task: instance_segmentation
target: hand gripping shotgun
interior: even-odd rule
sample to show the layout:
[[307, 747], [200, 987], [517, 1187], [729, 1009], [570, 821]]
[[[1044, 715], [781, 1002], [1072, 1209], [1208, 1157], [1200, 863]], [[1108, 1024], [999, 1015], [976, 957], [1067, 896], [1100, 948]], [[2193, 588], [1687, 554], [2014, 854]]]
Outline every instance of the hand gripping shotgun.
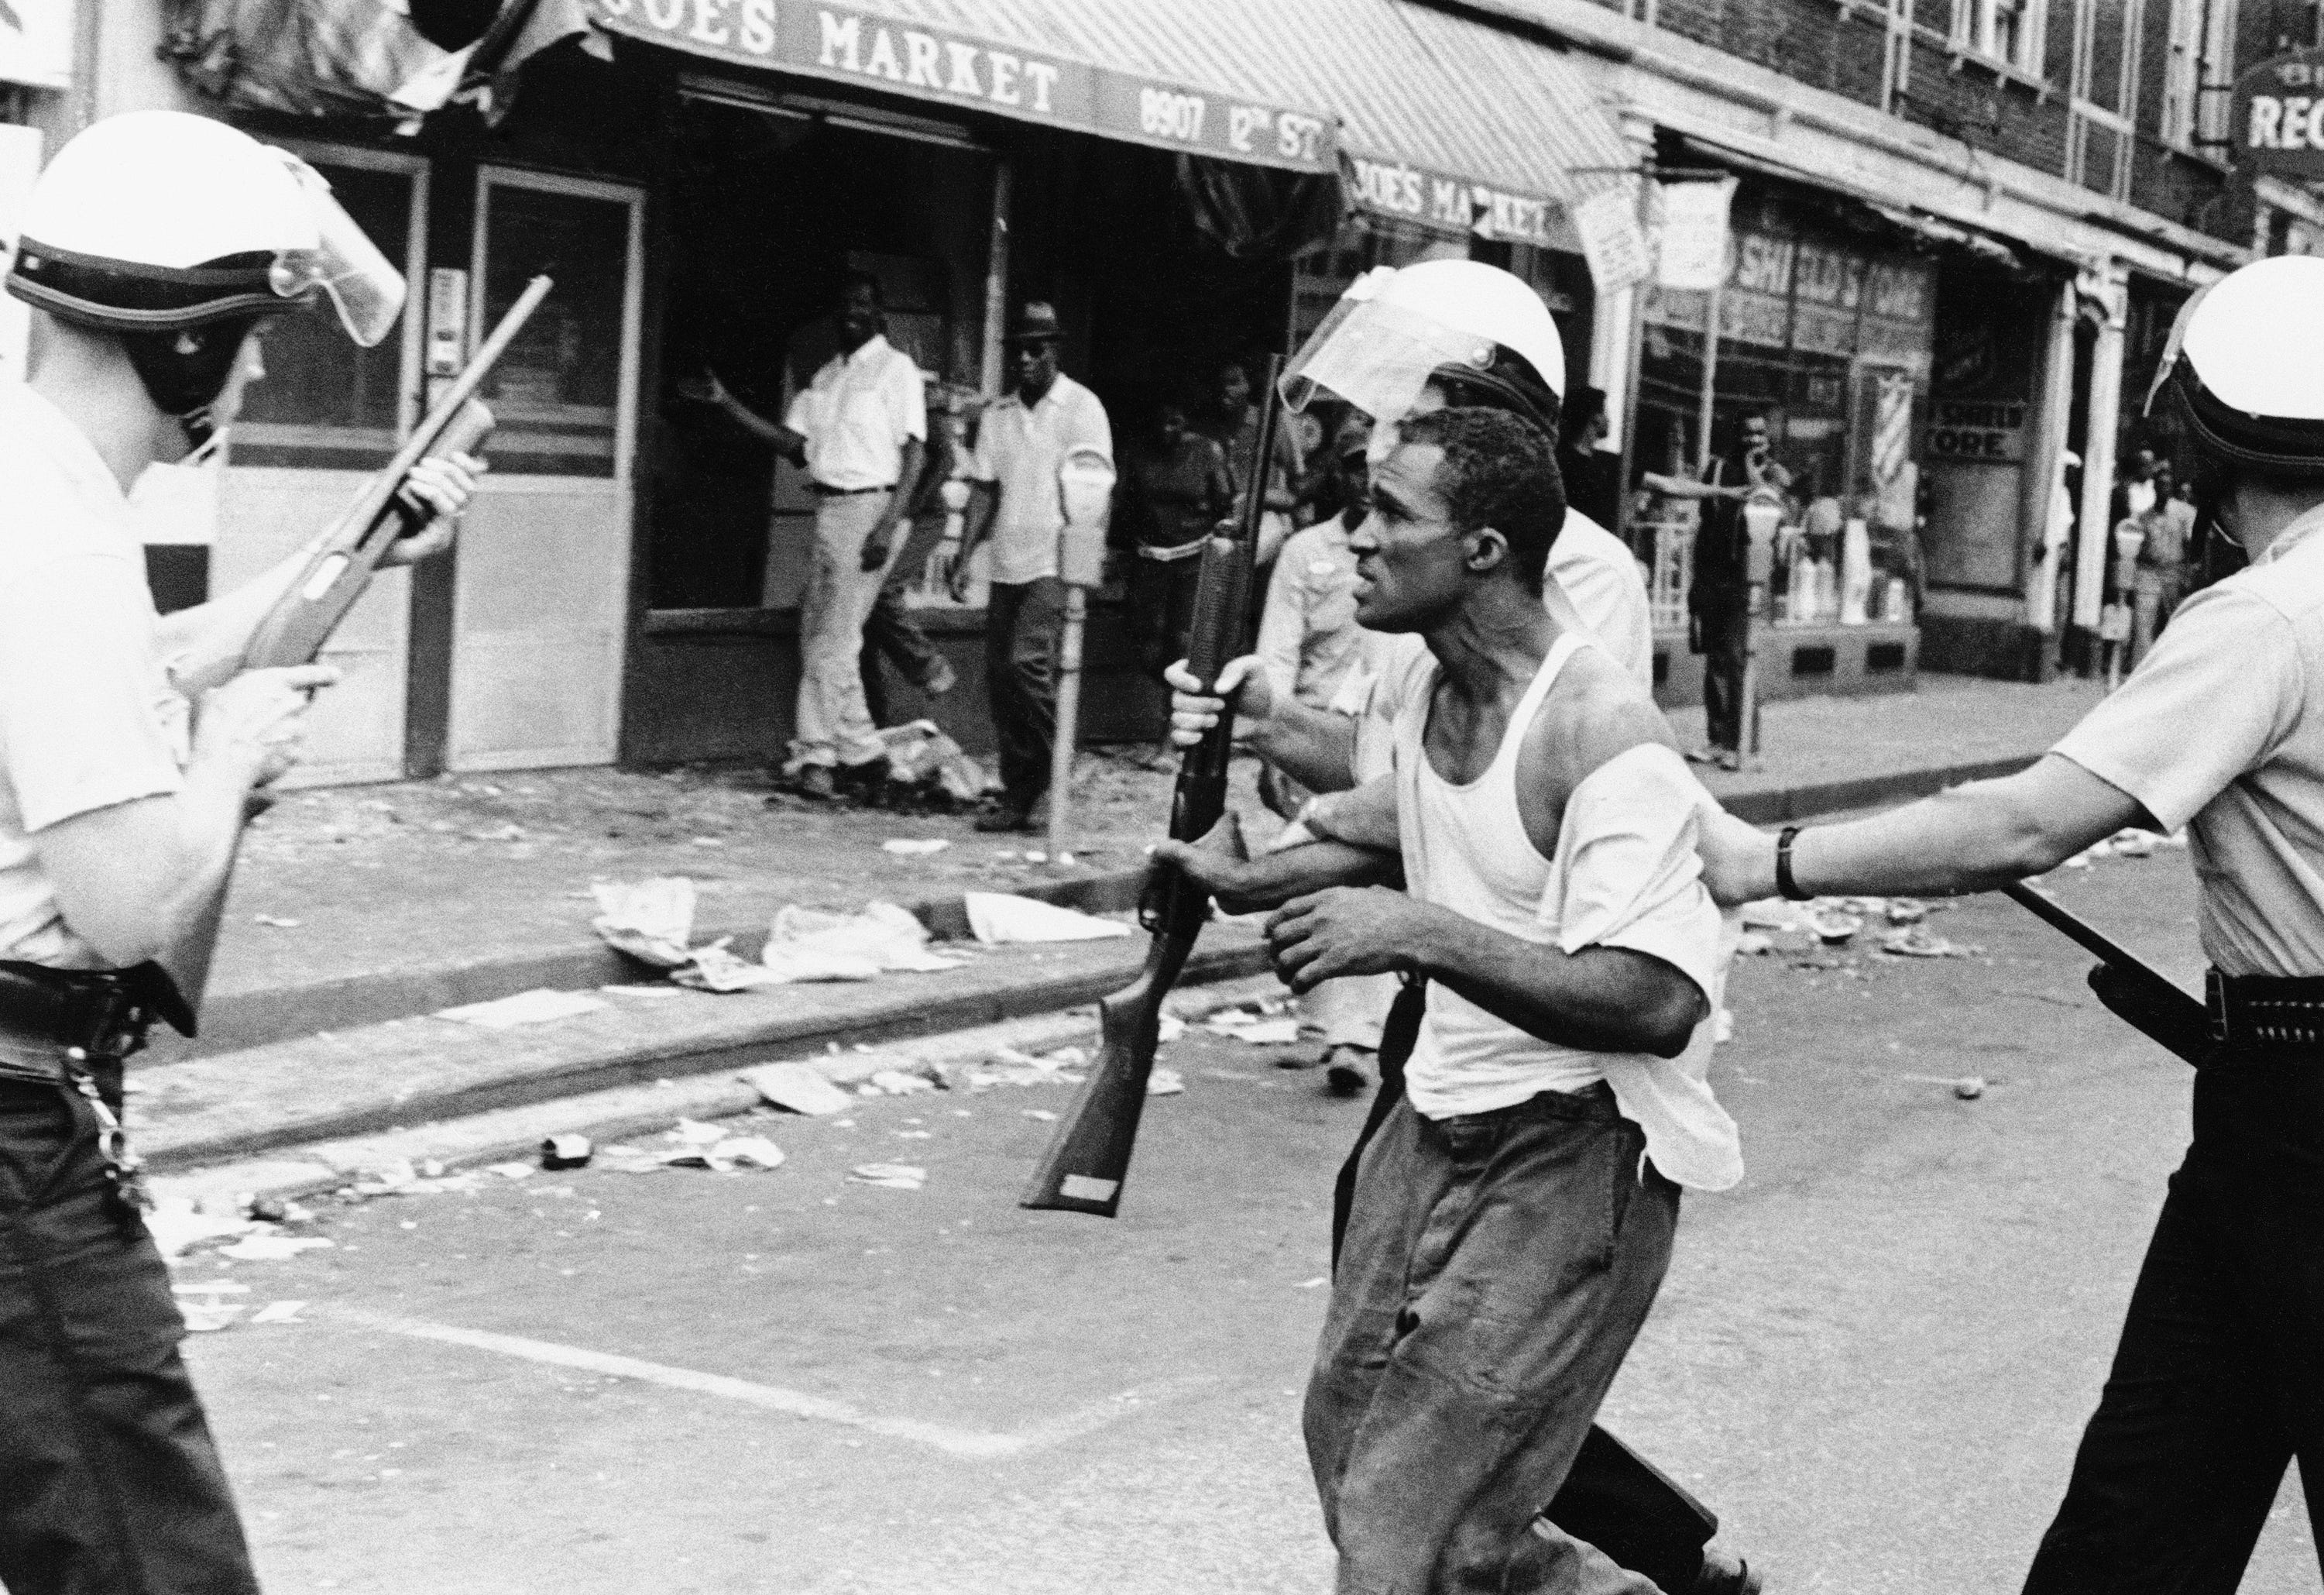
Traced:
[[[1157, 863], [1149, 872], [1139, 907], [1140, 923], [1152, 933], [1147, 958], [1137, 980], [1101, 1002], [1102, 1044], [1099, 1057], [1038, 1167], [1020, 1206], [1114, 1217], [1133, 1152], [1157, 1043], [1163, 1002], [1182, 971], [1212, 907], [1210, 894], [1173, 866]], [[1269, 357], [1254, 468], [1231, 529], [1210, 537], [1202, 555], [1187, 667], [1210, 693], [1225, 664], [1247, 651], [1254, 567], [1265, 504], [1266, 468], [1281, 421], [1280, 358]], [[1168, 833], [1173, 839], [1232, 848], [1233, 827], [1213, 839], [1224, 814], [1234, 716], [1231, 703], [1198, 745], [1185, 755], [1176, 780]]]
[[2088, 975], [2089, 985], [2106, 1008], [2190, 1064], [2200, 1068], [2217, 1047], [2205, 1006], [2084, 921], [2021, 882], [2002, 887], [2006, 895], [2102, 960]]
[[[495, 423], [491, 411], [473, 396], [552, 287], [549, 277], [535, 277], [392, 459], [369, 479], [317, 549], [303, 570], [254, 629], [242, 661], [242, 669], [298, 666], [314, 662], [334, 630], [364, 593], [387, 551], [413, 526], [401, 496], [410, 472], [422, 459], [477, 452]], [[232, 870], [232, 861], [200, 913], [152, 965], [168, 983], [149, 979], [144, 983], [156, 992], [152, 1009], [183, 1034], [193, 1036], [217, 943]], [[245, 825], [272, 803], [263, 794], [253, 794], [244, 812]]]

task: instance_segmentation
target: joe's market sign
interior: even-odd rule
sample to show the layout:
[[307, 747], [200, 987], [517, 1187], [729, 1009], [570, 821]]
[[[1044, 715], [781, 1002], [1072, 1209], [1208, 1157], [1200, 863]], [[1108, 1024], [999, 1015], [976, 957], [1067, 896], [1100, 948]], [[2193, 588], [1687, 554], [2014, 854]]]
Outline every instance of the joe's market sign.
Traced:
[[1332, 126], [1320, 116], [1243, 100], [973, 36], [912, 25], [844, 6], [783, 0], [590, 0], [595, 16], [609, 30], [722, 60], [841, 81], [920, 99], [1228, 160], [1311, 172], [1331, 171], [1335, 159]]
[[2324, 181], [2324, 48], [2311, 48], [2274, 59], [2248, 70], [2236, 80], [2232, 97], [2231, 124], [2232, 158], [2239, 167], [2298, 181]]
[[1510, 242], [1553, 246], [1558, 241], [1552, 230], [1552, 200], [1507, 192], [1398, 162], [1390, 162], [1350, 156], [1346, 162], [1349, 191], [1355, 203], [1364, 209], [1441, 230]]
[[1933, 403], [1927, 453], [1932, 458], [1954, 461], [2014, 463], [2024, 459], [2024, 432], [2028, 406], [2023, 403], [1983, 401], [1938, 401]]

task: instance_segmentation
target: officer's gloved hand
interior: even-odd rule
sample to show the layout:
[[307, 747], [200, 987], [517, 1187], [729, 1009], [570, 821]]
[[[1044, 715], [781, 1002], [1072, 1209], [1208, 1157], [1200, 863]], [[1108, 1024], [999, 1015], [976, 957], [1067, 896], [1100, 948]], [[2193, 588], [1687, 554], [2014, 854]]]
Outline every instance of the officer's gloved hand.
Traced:
[[305, 714], [316, 691], [342, 679], [340, 671], [329, 666], [309, 665], [246, 671], [203, 695], [193, 726], [193, 763], [223, 762], [248, 786], [263, 786], [281, 777], [302, 756]]
[[457, 520], [475, 494], [479, 479], [490, 468], [481, 457], [456, 452], [447, 457], [421, 459], [407, 474], [400, 496], [408, 513], [420, 524], [420, 529], [398, 539], [379, 560], [383, 566], [415, 564], [447, 549], [454, 540]]

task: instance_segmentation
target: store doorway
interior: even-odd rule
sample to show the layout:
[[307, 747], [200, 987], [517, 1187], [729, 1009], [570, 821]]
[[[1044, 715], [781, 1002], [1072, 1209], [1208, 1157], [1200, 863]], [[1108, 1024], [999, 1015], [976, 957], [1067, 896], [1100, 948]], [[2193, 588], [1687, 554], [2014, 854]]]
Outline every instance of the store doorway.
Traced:
[[447, 764], [458, 771], [611, 763], [616, 755], [632, 546], [632, 488], [641, 305], [642, 193], [626, 185], [487, 166], [478, 170], [469, 311], [472, 348], [539, 273], [554, 278], [556, 288], [480, 391], [501, 422], [492, 445], [494, 469], [467, 515], [456, 552]]

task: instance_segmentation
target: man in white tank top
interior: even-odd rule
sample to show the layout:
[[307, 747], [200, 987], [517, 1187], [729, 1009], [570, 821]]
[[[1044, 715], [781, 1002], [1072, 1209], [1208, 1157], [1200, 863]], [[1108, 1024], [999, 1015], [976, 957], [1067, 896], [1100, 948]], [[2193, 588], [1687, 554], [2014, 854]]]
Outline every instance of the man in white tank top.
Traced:
[[1234, 908], [1281, 904], [1268, 928], [1277, 970], [1297, 991], [1341, 976], [1395, 972], [1430, 982], [1427, 1009], [1397, 1102], [1364, 1154], [1305, 1415], [1308, 1451], [1340, 1562], [1341, 1591], [1654, 1591], [1656, 1587], [1540, 1516], [1564, 1479], [1666, 1268], [1682, 1184], [1720, 1190], [1741, 1177], [1736, 1130], [1703, 1081], [1720, 970], [1719, 914], [1697, 877], [1697, 790], [1646, 691], [1607, 654], [1543, 574], [1564, 511], [1549, 440], [1520, 420], [1476, 408], [1412, 418], [1373, 476], [1374, 514], [1353, 535], [1361, 624], [1425, 637], [1430, 659], [1394, 728], [1400, 856], [1326, 840], [1237, 866], [1176, 843], [1165, 850]]

